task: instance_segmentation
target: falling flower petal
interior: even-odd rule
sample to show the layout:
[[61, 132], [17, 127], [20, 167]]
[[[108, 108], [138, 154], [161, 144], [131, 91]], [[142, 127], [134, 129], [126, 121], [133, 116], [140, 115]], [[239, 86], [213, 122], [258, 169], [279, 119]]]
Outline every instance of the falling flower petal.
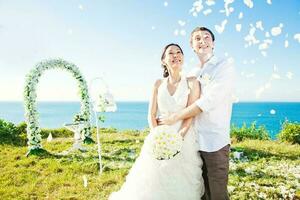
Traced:
[[292, 72], [288, 72], [287, 71], [286, 76], [288, 79], [292, 79], [293, 77], [293, 73]]
[[238, 19], [242, 19], [243, 17], [243, 12], [240, 12], [239, 15]]
[[183, 26], [187, 23], [181, 20], [179, 20], [178, 23], [180, 26]]
[[186, 31], [184, 30], [180, 30], [180, 35], [185, 36], [186, 35]]
[[262, 32], [264, 29], [262, 23], [262, 21], [257, 21], [256, 24], [256, 28], [261, 30]]
[[84, 10], [84, 9], [83, 5], [79, 4], [78, 7], [80, 10]]
[[83, 186], [86, 187], [88, 186], [88, 181], [86, 175], [83, 175]]
[[215, 27], [216, 31], [220, 34], [223, 33], [223, 32], [225, 28], [226, 23], [227, 25], [227, 20], [226, 19], [222, 21], [221, 25], [215, 25]]
[[177, 28], [174, 32], [174, 34], [176, 37], [179, 33], [179, 30]]
[[165, 8], [166, 7], [168, 6], [168, 2], [165, 1], [164, 4]]
[[273, 109], [271, 109], [270, 112], [270, 114], [274, 115], [275, 113], [276, 115], [276, 111]]
[[285, 40], [284, 47], [287, 48], [288, 48], [289, 44], [288, 40]]
[[280, 75], [276, 73], [272, 73], [271, 78], [271, 80], [277, 79], [281, 79], [281, 76]]
[[240, 24], [236, 24], [236, 26], [235, 27], [237, 32], [240, 32], [242, 27], [242, 25]]
[[193, 16], [196, 17], [197, 17], [198, 14], [203, 8], [202, 0], [197, 0], [199, 1], [195, 1], [193, 4], [193, 7], [189, 10], [190, 14], [191, 12]]
[[206, 5], [211, 6], [215, 4], [215, 1], [213, 0], [206, 0], [205, 4], [206, 2]]
[[265, 37], [268, 37], [266, 38], [270, 37], [270, 33], [268, 32], [266, 32], [265, 35]]
[[253, 73], [249, 74], [248, 75], [247, 73], [246, 78], [251, 78], [255, 77], [255, 74]]
[[271, 29], [271, 33], [273, 36], [277, 36], [281, 34], [283, 26], [283, 24], [281, 23], [278, 25], [280, 26], [274, 27]]
[[270, 6], [272, 3], [272, 1], [271, 0], [267, 0], [267, 2]]
[[261, 53], [265, 58], [267, 56], [267, 52], [265, 51], [261, 51]]
[[300, 33], [298, 33], [294, 35], [294, 39], [298, 41], [300, 44]]
[[224, 3], [225, 12], [226, 16], [229, 16], [231, 12], [232, 13], [234, 10], [234, 9], [235, 8], [231, 7], [228, 6], [234, 2], [234, 0], [224, 0], [225, 4]]
[[154, 30], [157, 28], [154, 26], [152, 26], [151, 29]]
[[203, 11], [203, 14], [206, 16], [211, 13], [212, 13], [212, 10], [211, 9], [207, 9]]
[[244, 0], [244, 4], [250, 8], [253, 8], [253, 1], [251, 0]]

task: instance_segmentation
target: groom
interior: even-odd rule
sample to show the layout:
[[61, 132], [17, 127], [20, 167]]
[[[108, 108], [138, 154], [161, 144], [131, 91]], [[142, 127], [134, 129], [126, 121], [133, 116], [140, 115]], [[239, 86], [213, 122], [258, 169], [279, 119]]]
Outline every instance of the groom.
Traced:
[[201, 88], [201, 96], [196, 102], [179, 112], [159, 120], [159, 124], [172, 124], [179, 120], [181, 120], [195, 116], [194, 123], [195, 130], [198, 135], [199, 150], [203, 163], [203, 177], [205, 185], [205, 193], [202, 199], [207, 200], [225, 200], [229, 199], [227, 189], [229, 165], [230, 133], [230, 123], [232, 108], [232, 98], [234, 91], [235, 71], [232, 63], [225, 60], [219, 59], [213, 54], [215, 37], [211, 30], [205, 27], [197, 27], [191, 32], [190, 42], [191, 46], [199, 59], [199, 65], [192, 72], [192, 76], [195, 76], [199, 80]]

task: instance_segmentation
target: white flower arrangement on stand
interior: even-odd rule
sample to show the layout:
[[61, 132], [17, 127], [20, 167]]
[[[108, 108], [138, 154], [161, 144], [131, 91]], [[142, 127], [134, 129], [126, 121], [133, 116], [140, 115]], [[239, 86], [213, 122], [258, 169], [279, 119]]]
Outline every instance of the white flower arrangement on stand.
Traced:
[[90, 112], [90, 102], [87, 84], [80, 71], [77, 66], [61, 59], [50, 59], [39, 62], [29, 73], [26, 77], [24, 92], [24, 97], [25, 117], [27, 125], [27, 134], [29, 151], [26, 155], [42, 150], [40, 130], [39, 121], [39, 117], [37, 109], [36, 94], [36, 88], [40, 78], [44, 71], [51, 69], [62, 69], [67, 71], [71, 73], [78, 83], [79, 90], [79, 94], [81, 101], [81, 111], [80, 116], [84, 124], [82, 131], [83, 139], [85, 143], [89, 143], [93, 141], [91, 137]]

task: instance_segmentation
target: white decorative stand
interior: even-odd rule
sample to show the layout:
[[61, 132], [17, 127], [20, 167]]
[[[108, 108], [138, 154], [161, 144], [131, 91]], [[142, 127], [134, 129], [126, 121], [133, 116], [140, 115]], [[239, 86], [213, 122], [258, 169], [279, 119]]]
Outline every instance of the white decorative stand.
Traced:
[[[103, 170], [102, 161], [101, 151], [100, 134], [98, 119], [98, 113], [105, 112], [114, 112], [117, 110], [117, 106], [114, 100], [113, 96], [109, 90], [107, 85], [103, 78], [101, 77], [97, 77], [93, 79], [92, 79], [90, 83], [90, 87], [91, 97], [92, 102], [91, 103], [94, 114], [96, 126], [97, 144], [98, 148], [99, 166], [99, 174], [102, 174]], [[93, 88], [94, 84], [96, 87]]]
[[83, 129], [84, 125], [85, 124], [78, 122], [80, 123], [72, 123], [64, 124], [64, 127], [73, 132], [74, 132], [74, 142], [72, 147], [68, 150], [61, 153], [61, 154], [66, 155], [70, 153], [71, 152], [78, 150], [83, 151], [87, 151], [87, 149], [86, 148], [82, 146], [83, 141], [81, 135], [81, 130]]

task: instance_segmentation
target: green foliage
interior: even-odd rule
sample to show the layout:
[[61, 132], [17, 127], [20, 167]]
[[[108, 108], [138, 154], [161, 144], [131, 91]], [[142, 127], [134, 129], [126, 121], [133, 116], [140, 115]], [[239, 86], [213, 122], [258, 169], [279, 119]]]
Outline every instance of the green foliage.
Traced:
[[282, 125], [282, 129], [281, 131], [278, 135], [279, 140], [284, 141], [290, 142], [294, 144], [300, 144], [300, 123], [292, 123], [287, 121]]
[[0, 144], [20, 145], [25, 145], [26, 143], [24, 138], [26, 138], [26, 133], [24, 134], [22, 134], [23, 127], [19, 126], [15, 126], [14, 124], [1, 119], [0, 120]]
[[268, 132], [264, 126], [261, 126], [257, 127], [256, 122], [253, 122], [248, 128], [245, 122], [241, 128], [237, 127], [234, 125], [232, 125], [230, 135], [238, 141], [242, 141], [247, 138], [248, 139], [268, 140], [270, 139], [269, 133]]

